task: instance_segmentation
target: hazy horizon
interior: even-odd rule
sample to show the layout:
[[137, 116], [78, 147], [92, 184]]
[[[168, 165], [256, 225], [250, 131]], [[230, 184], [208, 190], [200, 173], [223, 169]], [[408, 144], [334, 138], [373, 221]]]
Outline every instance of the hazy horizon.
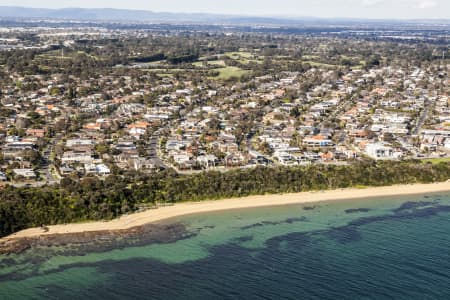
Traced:
[[193, 0], [188, 3], [182, 0], [163, 1], [157, 0], [150, 3], [142, 0], [130, 0], [126, 2], [115, 0], [100, 0], [96, 1], [76, 0], [69, 1], [65, 0], [43, 0], [38, 3], [34, 0], [0, 0], [0, 6], [17, 6], [33, 8], [49, 8], [53, 9], [68, 8], [109, 8], [152, 11], [157, 12], [192, 13], [202, 13], [259, 16], [307, 17], [330, 18], [390, 19], [450, 19], [450, 1], [446, 0], [320, 0], [313, 1], [299, 0], [251, 0], [243, 1], [231, 0], [227, 2], [206, 0]]

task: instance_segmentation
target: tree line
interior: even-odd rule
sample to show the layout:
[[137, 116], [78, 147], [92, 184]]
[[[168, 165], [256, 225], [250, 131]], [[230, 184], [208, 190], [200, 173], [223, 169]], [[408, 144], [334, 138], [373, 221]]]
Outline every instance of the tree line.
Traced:
[[93, 177], [78, 179], [64, 178], [59, 185], [36, 188], [16, 188], [8, 186], [0, 192], [0, 236], [4, 236], [26, 228], [40, 226], [82, 221], [111, 219], [126, 213], [134, 212], [143, 206], [149, 206], [159, 203], [172, 203], [264, 194], [286, 193], [354, 187], [359, 186], [382, 186], [398, 184], [442, 182], [450, 178], [450, 163], [429, 164], [418, 161], [384, 162], [364, 161], [344, 166], [330, 165], [312, 165], [308, 166], [241, 169], [223, 173], [215, 171], [192, 175], [180, 175], [170, 170], [151, 175], [134, 172], [120, 176], [112, 175], [103, 180]]

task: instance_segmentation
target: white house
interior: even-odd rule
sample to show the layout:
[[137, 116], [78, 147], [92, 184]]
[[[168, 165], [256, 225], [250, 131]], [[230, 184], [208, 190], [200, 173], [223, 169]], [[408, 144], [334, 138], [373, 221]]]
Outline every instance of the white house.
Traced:
[[105, 176], [110, 174], [110, 169], [104, 164], [86, 164], [85, 167], [86, 173], [89, 174], [96, 174], [100, 175]]
[[214, 167], [216, 162], [219, 159], [214, 155], [207, 154], [209, 155], [204, 155], [197, 157], [197, 162], [202, 165], [206, 167], [206, 168], [213, 167]]
[[87, 139], [68, 139], [66, 143], [66, 147], [70, 148], [77, 147], [86, 147], [93, 146], [94, 144], [93, 140]]
[[64, 163], [91, 163], [93, 160], [93, 158], [90, 153], [84, 152], [66, 151], [66, 153], [65, 151], [61, 160]]
[[176, 163], [180, 164], [188, 162], [190, 159], [190, 157], [186, 154], [175, 154], [174, 156], [173, 154], [173, 158]]
[[15, 176], [24, 177], [22, 178], [31, 179], [35, 179], [36, 177], [36, 173], [31, 169], [14, 169], [12, 170]]
[[381, 143], [373, 143], [367, 144], [366, 148], [365, 149], [366, 154], [371, 157], [378, 160], [381, 159], [393, 159], [398, 158], [393, 154], [395, 153], [394, 149], [387, 145], [387, 144], [383, 143], [379, 142]]

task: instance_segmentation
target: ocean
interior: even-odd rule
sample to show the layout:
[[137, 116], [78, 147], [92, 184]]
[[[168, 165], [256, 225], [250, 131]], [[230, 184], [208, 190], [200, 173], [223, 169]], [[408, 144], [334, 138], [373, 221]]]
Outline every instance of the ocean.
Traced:
[[67, 245], [32, 249], [19, 254], [0, 256], [0, 299], [255, 299], [450, 299], [450, 193], [354, 200], [226, 211], [180, 217], [164, 222], [168, 224], [182, 224], [185, 232], [179, 238], [130, 246], [110, 247], [88, 251]]

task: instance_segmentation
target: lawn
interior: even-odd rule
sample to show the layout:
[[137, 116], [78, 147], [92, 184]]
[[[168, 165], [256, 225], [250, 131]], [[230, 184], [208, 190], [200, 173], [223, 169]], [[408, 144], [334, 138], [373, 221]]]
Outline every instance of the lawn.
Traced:
[[216, 69], [214, 70], [219, 72], [219, 75], [215, 77], [212, 78], [215, 79], [221, 79], [226, 80], [235, 77], [235, 78], [239, 78], [245, 75], [250, 73], [250, 71], [241, 69], [237, 67], [229, 66], [228, 67]]
[[314, 67], [332, 68], [335, 68], [339, 66], [335, 65], [322, 63], [311, 61], [302, 61], [303, 63], [308, 64], [309, 64]]
[[172, 68], [163, 69], [160, 68], [156, 69], [140, 69], [143, 71], [150, 72], [154, 72], [162, 74], [171, 74], [177, 72], [181, 72], [191, 70], [189, 69], [184, 69], [176, 68], [170, 69]]
[[238, 59], [240, 60], [235, 60], [242, 64], [246, 64], [245, 65], [252, 63], [258, 64], [262, 64], [263, 62], [262, 60], [248, 59]]
[[307, 60], [311, 60], [320, 59], [320, 56], [314, 55], [304, 55], [303, 54], [302, 59]]
[[450, 157], [444, 157], [442, 158], [435, 158], [423, 159], [422, 162], [427, 163], [437, 164], [445, 162], [450, 162]]
[[[76, 57], [78, 55], [84, 55], [91, 58], [95, 60], [99, 60], [100, 58], [96, 56], [87, 53], [83, 51], [74, 51], [65, 49], [63, 53], [61, 50], [54, 50], [48, 51], [39, 55], [38, 54], [38, 58], [51, 59], [56, 59], [54, 58], [63, 59], [72, 59]], [[61, 55], [63, 54], [64, 56]]]
[[[226, 66], [224, 61], [222, 60], [215, 60], [213, 61], [206, 61], [207, 65], [220, 66]], [[201, 67], [203, 66], [205, 62], [203, 61], [193, 62], [192, 64], [197, 67]]]
[[253, 57], [253, 54], [249, 52], [228, 52], [224, 54], [224, 55], [232, 59], [237, 60], [238, 60], [242, 58], [249, 59]]
[[171, 78], [175, 76], [172, 74], [163, 73], [159, 73], [155, 75], [158, 75], [156, 76], [163, 77], [170, 77]]

